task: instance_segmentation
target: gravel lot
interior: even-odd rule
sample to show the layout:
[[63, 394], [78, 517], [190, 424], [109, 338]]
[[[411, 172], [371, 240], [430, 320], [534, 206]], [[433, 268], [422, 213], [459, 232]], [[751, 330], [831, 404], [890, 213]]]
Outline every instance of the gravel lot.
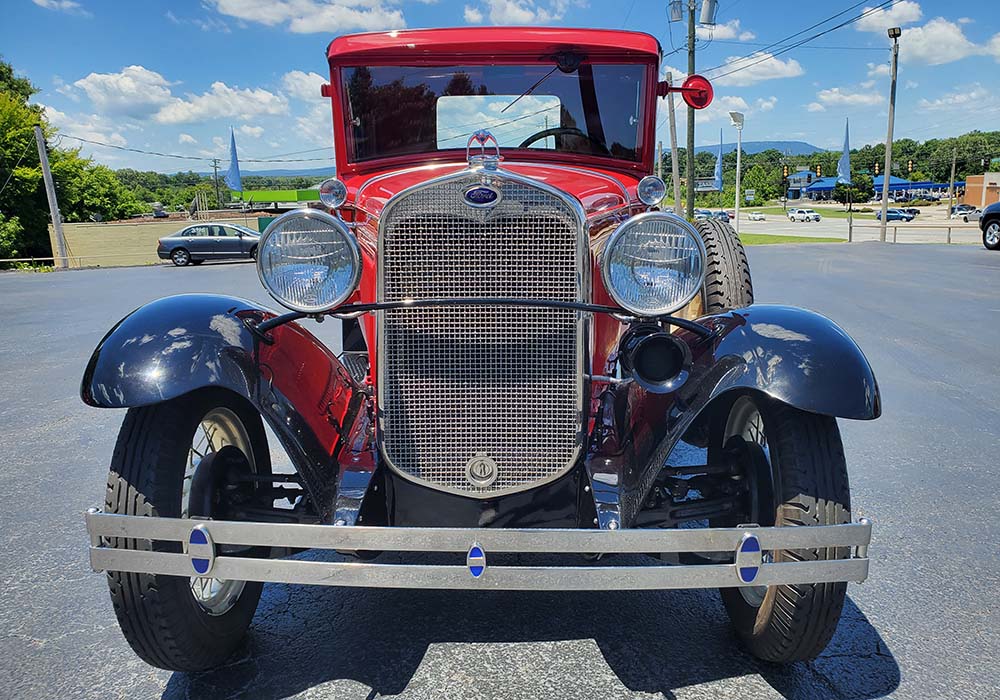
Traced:
[[[264, 300], [252, 265], [220, 264], [184, 269], [157, 267], [42, 274], [0, 273], [3, 331], [0, 335], [0, 369], [7, 391], [0, 409], [0, 467], [9, 492], [1, 515], [0, 571], [5, 595], [0, 600], [0, 698], [371, 698], [397, 695], [407, 698], [726, 698], [821, 697], [994, 698], [1000, 681], [999, 526], [996, 504], [999, 444], [1000, 255], [972, 246], [813, 245], [755, 247], [749, 251], [759, 300], [811, 307], [838, 321], [866, 349], [883, 389], [884, 417], [872, 423], [841, 422], [853, 484], [855, 512], [875, 520], [870, 582], [851, 586], [843, 620], [830, 648], [815, 662], [780, 668], [757, 662], [737, 647], [716, 592], [584, 594], [466, 593], [267, 586], [248, 644], [230, 666], [197, 676], [152, 670], [133, 655], [118, 631], [102, 576], [88, 571], [82, 511], [102, 501], [107, 462], [123, 412], [89, 409], [76, 396], [86, 357], [108, 328], [133, 307], [168, 293], [211, 290]], [[334, 322], [312, 327], [326, 340], [337, 336]]]

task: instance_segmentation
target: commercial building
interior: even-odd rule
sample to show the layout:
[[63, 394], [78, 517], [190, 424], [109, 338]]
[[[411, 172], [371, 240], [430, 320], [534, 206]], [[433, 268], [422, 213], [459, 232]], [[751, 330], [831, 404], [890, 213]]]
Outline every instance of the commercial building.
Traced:
[[961, 202], [980, 208], [996, 202], [1000, 201], [1000, 172], [988, 172], [982, 175], [968, 175], [966, 181], [965, 194]]

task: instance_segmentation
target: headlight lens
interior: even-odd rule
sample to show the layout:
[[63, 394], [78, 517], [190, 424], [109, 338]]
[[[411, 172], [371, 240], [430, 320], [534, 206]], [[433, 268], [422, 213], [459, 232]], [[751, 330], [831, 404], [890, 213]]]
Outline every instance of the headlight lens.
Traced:
[[661, 212], [650, 212], [633, 217], [618, 227], [606, 243], [602, 262], [602, 275], [606, 289], [616, 302], [631, 313], [642, 316], [652, 316], [672, 313], [687, 304], [701, 288], [705, 272], [705, 248], [700, 236], [691, 225], [673, 214]]
[[287, 213], [274, 220], [263, 233], [258, 249], [257, 263], [259, 276], [263, 285], [278, 302], [290, 309], [305, 313], [321, 313], [342, 304], [357, 288], [361, 271], [360, 251], [356, 240], [343, 223], [331, 215], [315, 210], [301, 210]]
[[643, 177], [637, 185], [637, 195], [641, 202], [649, 206], [654, 206], [660, 203], [666, 195], [666, 186], [663, 180], [654, 175]]
[[330, 178], [322, 182], [319, 187], [319, 192], [320, 200], [326, 205], [331, 208], [338, 208], [345, 202], [348, 194], [346, 186], [343, 182], [335, 178]]

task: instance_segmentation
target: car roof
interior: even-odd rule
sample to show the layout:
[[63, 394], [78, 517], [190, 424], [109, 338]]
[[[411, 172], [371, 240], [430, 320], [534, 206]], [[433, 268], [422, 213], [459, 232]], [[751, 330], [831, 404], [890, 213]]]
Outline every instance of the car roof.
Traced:
[[360, 59], [398, 57], [417, 62], [433, 57], [447, 57], [457, 62], [469, 57], [481, 57], [499, 54], [536, 56], [571, 50], [583, 51], [591, 57], [603, 55], [630, 56], [660, 59], [661, 51], [658, 39], [646, 33], [620, 30], [555, 27], [502, 27], [496, 26], [382, 31], [336, 37], [329, 45], [327, 55], [330, 63], [347, 64]]

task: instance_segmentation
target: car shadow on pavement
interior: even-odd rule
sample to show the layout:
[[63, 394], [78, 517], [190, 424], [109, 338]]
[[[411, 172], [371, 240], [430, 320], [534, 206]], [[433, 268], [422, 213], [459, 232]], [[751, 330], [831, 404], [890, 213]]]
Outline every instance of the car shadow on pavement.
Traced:
[[162, 698], [282, 698], [312, 690], [309, 696], [372, 698], [403, 693], [418, 676], [410, 691], [422, 697], [620, 697], [632, 693], [659, 693], [673, 699], [674, 689], [737, 678], [740, 697], [776, 691], [788, 698], [874, 698], [891, 694], [900, 683], [900, 669], [890, 650], [859, 608], [848, 597], [837, 633], [826, 651], [817, 660], [783, 667], [761, 662], [741, 650], [716, 591], [577, 592], [573, 593], [332, 588], [268, 584], [247, 641], [229, 665], [199, 674], [173, 673]]

